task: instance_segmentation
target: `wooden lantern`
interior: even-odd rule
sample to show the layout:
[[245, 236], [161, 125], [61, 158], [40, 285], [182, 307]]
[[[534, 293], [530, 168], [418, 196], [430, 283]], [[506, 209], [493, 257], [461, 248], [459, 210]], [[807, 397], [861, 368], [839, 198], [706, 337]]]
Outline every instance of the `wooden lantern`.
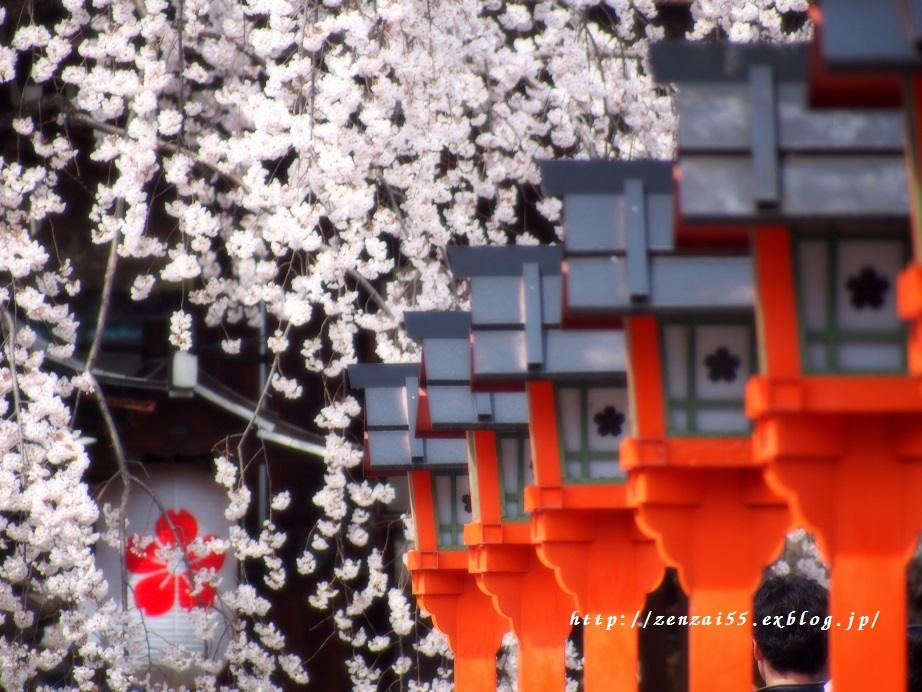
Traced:
[[[738, 253], [700, 254], [701, 238], [694, 254], [678, 251], [674, 242], [672, 164], [664, 162], [551, 162], [544, 164], [544, 186], [549, 193], [563, 196], [565, 217], [566, 313], [570, 320], [596, 321], [623, 319], [627, 335], [627, 365], [634, 432], [621, 446], [621, 464], [629, 473], [629, 489], [641, 526], [656, 538], [665, 560], [675, 565], [693, 613], [734, 613], [738, 617], [751, 609], [751, 597], [765, 565], [779, 553], [790, 518], [783, 499], [770, 491], [763, 478], [763, 465], [751, 455], [750, 426], [744, 412], [744, 389], [747, 378], [757, 371], [749, 258]], [[691, 690], [746, 687], [751, 681], [751, 629], [735, 625], [689, 630]], [[605, 214], [587, 214], [585, 208], [608, 208]]]
[[[657, 587], [664, 570], [652, 540], [639, 531], [626, 498], [626, 476], [618, 463], [620, 442], [629, 429], [629, 406], [625, 379], [623, 332], [613, 329], [564, 330], [561, 320], [561, 257], [559, 248], [492, 247], [488, 248], [451, 248], [449, 255], [453, 271], [472, 280], [473, 371], [475, 386], [515, 386], [527, 382], [532, 457], [535, 465], [535, 485], [525, 489], [525, 502], [531, 514], [531, 534], [541, 561], [553, 569], [561, 589], [575, 596], [578, 611], [567, 619], [570, 625], [581, 613], [608, 614], [634, 612], [643, 606], [646, 593]], [[585, 653], [584, 682], [587, 689], [637, 689], [637, 632], [623, 628], [585, 627], [583, 640]]]
[[430, 613], [437, 628], [447, 636], [455, 658], [455, 684], [458, 690], [493, 689], [496, 684], [495, 658], [503, 635], [509, 628], [507, 619], [495, 611], [491, 599], [478, 589], [475, 579], [468, 571], [468, 553], [463, 541], [463, 528], [473, 515], [466, 440], [458, 436], [427, 439], [417, 436], [417, 421], [419, 404], [419, 364], [368, 365], [361, 364], [348, 367], [351, 387], [365, 390], [365, 437], [366, 473], [408, 473], [412, 513], [417, 547], [407, 554], [413, 591], [423, 609]]
[[531, 449], [528, 437], [528, 408], [524, 391], [471, 390], [471, 315], [464, 313], [407, 313], [405, 317], [408, 334], [422, 342], [423, 359], [419, 421], [428, 431], [421, 434], [440, 435], [466, 430], [469, 446], [474, 518], [465, 528], [465, 541], [470, 547], [470, 567], [483, 591], [491, 595], [499, 611], [509, 618], [519, 643], [518, 682], [520, 689], [556, 690], [565, 685], [565, 641], [570, 630], [569, 617], [574, 608], [572, 597], [557, 586], [552, 571], [538, 561], [532, 542], [528, 515], [524, 510], [524, 490], [532, 481]]
[[[657, 80], [680, 83], [685, 106], [680, 98], [680, 210], [684, 221], [752, 227], [761, 373], [749, 381], [746, 394], [748, 415], [755, 420], [754, 448], [757, 458], [769, 463], [768, 480], [789, 499], [798, 520], [814, 531], [831, 565], [831, 675], [837, 690], [857, 690], [871, 686], [901, 690], [905, 684], [905, 564], [922, 528], [922, 510], [915, 499], [922, 488], [922, 398], [916, 378], [909, 377], [906, 334], [896, 315], [898, 270], [908, 257], [909, 211], [899, 113], [882, 111], [811, 111], [807, 106], [807, 58], [804, 50], [665, 46], [652, 54]], [[881, 612], [874, 629], [859, 640], [846, 627], [852, 613]], [[690, 105], [716, 93], [723, 97], [707, 116]], [[738, 180], [726, 189], [713, 190], [714, 177]], [[832, 31], [825, 32], [827, 50], [842, 45]], [[715, 136], [718, 130], [735, 133], [733, 146]], [[837, 3], [823, 4], [829, 29]], [[758, 115], [751, 119], [745, 114], [758, 106]]]

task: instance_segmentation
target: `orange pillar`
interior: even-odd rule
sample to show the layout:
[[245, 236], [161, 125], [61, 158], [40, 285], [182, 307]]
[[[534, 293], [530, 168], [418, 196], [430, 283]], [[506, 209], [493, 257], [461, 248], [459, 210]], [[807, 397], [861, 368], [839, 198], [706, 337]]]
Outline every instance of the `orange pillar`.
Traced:
[[638, 507], [638, 524], [656, 538], [665, 561], [676, 566], [683, 589], [689, 594], [689, 684], [692, 691], [749, 689], [752, 683], [752, 631], [751, 598], [765, 566], [780, 553], [791, 518], [786, 503], [767, 487], [760, 467], [691, 468], [634, 466], [633, 444], [629, 440], [622, 449], [622, 459], [628, 457], [626, 467], [630, 468], [630, 491]]
[[532, 455], [536, 485], [525, 489], [525, 503], [532, 516], [532, 536], [542, 563], [553, 569], [560, 587], [575, 596], [582, 629], [584, 650], [583, 685], [586, 690], [636, 690], [638, 686], [638, 656], [637, 631], [633, 626], [636, 612], [643, 608], [646, 594], [655, 589], [662, 578], [664, 566], [653, 541], [637, 528], [634, 509], [626, 504], [626, 485], [613, 483], [563, 484], [556, 402], [553, 384], [547, 381], [533, 381], [528, 384]]
[[558, 692], [566, 688], [566, 671], [565, 667], [566, 643], [571, 627], [570, 618], [576, 609], [574, 597], [560, 589], [551, 570], [541, 564], [532, 545], [487, 545], [471, 547], [472, 571], [476, 572], [480, 588], [492, 597], [495, 607], [511, 621], [512, 629], [518, 639], [518, 689], [539, 692]]
[[764, 475], [764, 463], [754, 459], [750, 437], [667, 437], [664, 388], [657, 323], [653, 317], [630, 317], [627, 330], [631, 375], [630, 382], [636, 435], [622, 442], [621, 463], [629, 475], [629, 501], [637, 507], [637, 524], [655, 539], [665, 562], [677, 567], [681, 585], [689, 597], [689, 615], [700, 619], [689, 623], [689, 682], [691, 691], [749, 689], [752, 683], [751, 596], [760, 581], [762, 571], [780, 552], [792, 519], [785, 499], [769, 488]]
[[407, 564], [412, 576], [413, 592], [422, 608], [431, 615], [436, 628], [446, 635], [455, 657], [455, 685], [457, 690], [473, 692], [496, 687], [496, 654], [503, 636], [510, 628], [509, 620], [495, 609], [491, 599], [478, 588], [475, 577], [469, 573], [469, 551], [465, 549], [439, 549], [436, 533], [436, 519], [432, 493], [432, 480], [429, 471], [414, 471], [409, 476], [418, 549], [407, 553]]
[[922, 484], [922, 416], [891, 414], [838, 415], [801, 413], [794, 415], [765, 415], [757, 420], [756, 452], [772, 461], [771, 481], [793, 498], [794, 506], [807, 527], [816, 532], [819, 546], [830, 562], [832, 574], [830, 594], [830, 673], [837, 692], [854, 692], [869, 688], [903, 690], [906, 684], [906, 564], [916, 544], [922, 520], [918, 491]]
[[476, 692], [496, 689], [496, 654], [501, 644], [504, 633], [510, 629], [509, 620], [495, 610], [491, 598], [482, 592], [477, 586], [475, 577], [467, 572], [465, 555], [465, 568], [461, 570], [413, 571], [413, 589], [422, 608], [431, 615], [436, 628], [447, 636], [455, 658], [454, 688], [462, 692]]
[[633, 508], [599, 510], [567, 510], [537, 511], [533, 513], [533, 532], [542, 562], [552, 568], [561, 587], [575, 596], [578, 615], [590, 620], [582, 620], [584, 651], [583, 681], [586, 690], [616, 690], [628, 692], [638, 690], [638, 663], [637, 630], [634, 626], [637, 611], [643, 609], [647, 593], [654, 590], [662, 579], [664, 566], [653, 541], [637, 529]]

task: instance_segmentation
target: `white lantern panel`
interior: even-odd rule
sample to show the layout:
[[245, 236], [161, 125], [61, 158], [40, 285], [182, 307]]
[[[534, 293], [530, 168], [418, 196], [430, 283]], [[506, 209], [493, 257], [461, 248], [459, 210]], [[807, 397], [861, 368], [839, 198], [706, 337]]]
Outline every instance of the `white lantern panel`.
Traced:
[[828, 369], [827, 354], [827, 346], [823, 343], [810, 343], [807, 348], [808, 369], [812, 371], [824, 371]]
[[463, 525], [472, 519], [472, 500], [469, 477], [465, 474], [442, 474], [434, 474], [436, 512], [438, 516], [440, 544], [447, 546], [454, 546], [461, 545], [463, 541]]
[[533, 482], [529, 440], [525, 437], [509, 437], [501, 436], [499, 440], [500, 450], [500, 459], [505, 507], [505, 516], [509, 518], [516, 518], [525, 516], [524, 508], [523, 488]]
[[624, 472], [616, 459], [590, 459], [588, 463], [589, 478], [594, 479], [619, 479], [624, 478], [626, 474]]
[[581, 405], [581, 390], [577, 388], [557, 388], [557, 399], [559, 410], [559, 415], [562, 425], [564, 448], [568, 450], [577, 450], [581, 448], [582, 442], [583, 413]]
[[713, 433], [744, 432], [750, 430], [750, 421], [742, 411], [724, 410], [699, 410], [696, 417], [697, 431], [703, 433]]
[[904, 252], [902, 244], [897, 242], [865, 242], [843, 241], [837, 247], [838, 276], [837, 297], [837, 313], [839, 330], [878, 330], [891, 331], [900, 329], [900, 323], [896, 310], [896, 278], [904, 262]]
[[582, 461], [578, 460], [573, 460], [571, 459], [566, 462], [567, 477], [571, 479], [577, 479], [582, 478], [583, 474]]
[[439, 528], [439, 543], [442, 545], [451, 545], [454, 539], [452, 515], [453, 498], [452, 477], [448, 476], [434, 476], [435, 496], [434, 500], [437, 508], [437, 512]]
[[700, 399], [743, 400], [745, 385], [752, 372], [751, 356], [752, 350], [752, 337], [750, 329], [744, 326], [728, 325], [703, 325], [695, 329], [695, 349], [696, 353], [695, 374], [696, 396]]
[[679, 399], [686, 399], [688, 395], [688, 326], [666, 326], [663, 331], [665, 358], [664, 368], [667, 378], [667, 390], [670, 398]]
[[626, 388], [591, 388], [587, 390], [587, 400], [588, 448], [590, 452], [617, 452], [621, 442], [630, 430], [628, 395]]
[[838, 364], [840, 370], [850, 372], [873, 372], [902, 370], [904, 366], [902, 346], [895, 344], [841, 344], [838, 350]]
[[679, 409], [675, 409], [671, 411], [670, 416], [671, 429], [675, 431], [683, 432], [687, 431], [689, 426], [688, 419], [688, 415], [686, 411]]
[[[456, 492], [455, 499], [459, 528], [472, 520], [472, 505], [473, 497], [471, 491], [470, 479], [467, 474], [461, 474], [456, 477]], [[461, 536], [459, 535], [459, 544], [461, 541]]]
[[440, 544], [449, 545], [453, 542], [453, 535], [452, 528], [453, 522], [452, 509], [455, 502], [453, 483], [454, 477], [449, 475], [434, 475], [435, 501], [440, 531]]
[[525, 439], [524, 446], [524, 457], [525, 461], [524, 468], [524, 485], [526, 486], [533, 485], [534, 480], [531, 451], [531, 446], [529, 441]]
[[828, 316], [827, 309], [827, 301], [829, 282], [829, 266], [827, 250], [828, 246], [825, 242], [808, 241], [798, 244], [798, 267], [800, 294], [803, 313], [802, 318], [808, 330], [825, 330]]
[[503, 478], [503, 488], [505, 492], [510, 493], [519, 487], [519, 455], [520, 443], [516, 438], [501, 437], [499, 441], [500, 453], [500, 462]]

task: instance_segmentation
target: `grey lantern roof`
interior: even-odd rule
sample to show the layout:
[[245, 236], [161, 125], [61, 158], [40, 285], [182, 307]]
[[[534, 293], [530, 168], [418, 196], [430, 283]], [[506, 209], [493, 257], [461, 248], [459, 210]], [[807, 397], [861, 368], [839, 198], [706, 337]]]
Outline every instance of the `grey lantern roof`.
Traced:
[[623, 380], [625, 369], [625, 345], [621, 330], [592, 330], [562, 329], [561, 247], [557, 246], [494, 246], [490, 247], [449, 247], [449, 260], [455, 276], [471, 277], [471, 315], [473, 382], [510, 382], [531, 379], [595, 379]]
[[922, 40], [922, 4], [917, 0], [824, 0], [822, 4], [823, 20], [821, 45], [825, 62], [832, 69], [866, 70], [871, 69], [900, 70], [914, 70], [922, 67], [922, 52], [919, 47]]
[[468, 430], [480, 428], [520, 430], [528, 426], [527, 398], [524, 392], [473, 392], [471, 386], [471, 314], [466, 312], [409, 312], [404, 314], [406, 331], [410, 337], [422, 342], [421, 394], [419, 422], [427, 421], [432, 430]]
[[659, 313], [701, 311], [710, 314], [751, 311], [754, 297], [751, 262], [748, 256], [687, 254], [675, 251], [672, 184], [673, 166], [672, 162], [586, 161], [545, 161], [540, 163], [545, 193], [564, 197], [564, 254], [567, 264], [566, 289], [567, 313], [576, 317], [618, 316], [639, 310]]
[[366, 474], [385, 474], [400, 471], [467, 468], [467, 448], [465, 439], [421, 439], [416, 436], [416, 418], [419, 395], [419, 364], [354, 364], [347, 368], [351, 388], [365, 390], [365, 442]]
[[810, 110], [808, 106], [808, 47], [804, 45], [700, 44], [665, 42], [652, 46], [651, 59], [656, 80], [678, 84], [679, 155], [681, 174], [679, 193], [682, 218], [688, 221], [744, 223], [756, 221], [820, 222], [859, 218], [878, 222], [903, 221], [909, 216], [901, 116], [896, 110]]

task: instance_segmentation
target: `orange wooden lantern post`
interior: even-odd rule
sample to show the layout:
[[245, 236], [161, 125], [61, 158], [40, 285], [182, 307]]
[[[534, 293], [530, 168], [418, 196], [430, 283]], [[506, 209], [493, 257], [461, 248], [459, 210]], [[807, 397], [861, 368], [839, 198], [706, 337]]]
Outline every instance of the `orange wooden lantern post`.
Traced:
[[586, 690], [638, 689], [637, 630], [631, 627], [635, 613], [643, 608], [646, 595], [662, 580], [663, 564], [653, 541], [637, 528], [633, 508], [627, 504], [626, 476], [618, 465], [618, 446], [628, 427], [628, 401], [625, 378], [623, 332], [612, 329], [564, 330], [561, 323], [561, 254], [558, 247], [451, 248], [449, 255], [454, 274], [472, 277], [473, 343], [473, 375], [478, 382], [496, 385], [527, 382], [534, 485], [525, 488], [525, 504], [531, 515], [531, 535], [541, 562], [553, 569], [559, 587], [575, 596], [576, 610], [566, 614], [568, 625], [583, 625], [584, 662], [583, 683]]
[[558, 587], [552, 571], [540, 562], [531, 539], [529, 519], [524, 507], [523, 490], [532, 480], [531, 452], [528, 435], [528, 409], [524, 392], [471, 391], [471, 315], [459, 313], [410, 313], [405, 316], [408, 334], [423, 342], [423, 359], [420, 414], [419, 418], [421, 434], [438, 434], [467, 429], [472, 483], [472, 520], [465, 526], [464, 537], [470, 552], [470, 569], [476, 576], [481, 589], [492, 597], [497, 609], [510, 618], [518, 643], [518, 687], [524, 690], [561, 690], [566, 686], [565, 645], [571, 628], [569, 619], [576, 607], [571, 595]]
[[[805, 107], [807, 54], [795, 48], [780, 50], [711, 47], [702, 52], [688, 46], [667, 48], [652, 56], [657, 79], [682, 83], [679, 117], [687, 120], [680, 131], [681, 213], [686, 222], [742, 224], [752, 226], [762, 372], [751, 380], [746, 391], [747, 413], [755, 420], [754, 447], [757, 458], [768, 463], [771, 485], [788, 496], [799, 519], [816, 532], [820, 547], [831, 563], [831, 675], [836, 692], [864, 689], [906, 689], [906, 562], [922, 526], [922, 397], [917, 379], [907, 375], [907, 332], [897, 316], [895, 291], [898, 273], [909, 257], [908, 209], [899, 116], [896, 112], [810, 111]], [[720, 93], [723, 105], [705, 118], [694, 106], [706, 94]], [[691, 66], [705, 62], [714, 68], [692, 75]], [[705, 135], [721, 131], [719, 147]], [[727, 185], [713, 190], [715, 175]], [[677, 60], [688, 67], [674, 70]]]
[[419, 365], [359, 365], [349, 366], [350, 385], [365, 390], [365, 475], [386, 475], [409, 471], [412, 512], [416, 535], [416, 550], [408, 552], [408, 564], [412, 577], [412, 587], [421, 607], [432, 616], [434, 624], [448, 639], [455, 657], [455, 689], [472, 692], [496, 688], [496, 655], [504, 633], [509, 630], [509, 620], [496, 611], [490, 598], [478, 588], [475, 578], [468, 570], [468, 553], [463, 543], [463, 525], [471, 516], [469, 479], [467, 473], [467, 446], [463, 438], [423, 440], [417, 437], [415, 428], [418, 400]]
[[749, 425], [743, 410], [743, 384], [756, 367], [750, 259], [745, 255], [688, 256], [676, 251], [673, 237], [672, 164], [663, 162], [561, 162], [545, 168], [545, 187], [564, 195], [566, 267], [566, 308], [571, 319], [625, 318], [633, 434], [621, 446], [621, 464], [629, 473], [629, 488], [642, 528], [655, 537], [665, 560], [677, 566], [681, 584], [689, 595], [690, 615], [709, 625], [689, 628], [691, 690], [745, 689], [752, 681], [751, 598], [765, 565], [778, 555], [791, 519], [784, 500], [769, 489], [763, 478], [763, 465], [752, 457]]

